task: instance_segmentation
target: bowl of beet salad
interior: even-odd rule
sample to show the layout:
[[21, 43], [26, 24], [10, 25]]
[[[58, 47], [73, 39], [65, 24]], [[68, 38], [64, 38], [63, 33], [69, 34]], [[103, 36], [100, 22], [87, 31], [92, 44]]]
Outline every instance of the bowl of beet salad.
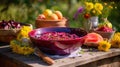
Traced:
[[41, 28], [35, 29], [30, 32], [29, 31], [29, 35], [30, 39], [33, 44], [33, 46], [37, 47], [42, 51], [48, 54], [57, 55], [68, 55], [72, 52], [77, 50], [83, 43], [83, 38], [87, 33], [85, 30], [78, 28], [62, 27], [53, 27], [47, 28], [48, 27], [44, 28]]

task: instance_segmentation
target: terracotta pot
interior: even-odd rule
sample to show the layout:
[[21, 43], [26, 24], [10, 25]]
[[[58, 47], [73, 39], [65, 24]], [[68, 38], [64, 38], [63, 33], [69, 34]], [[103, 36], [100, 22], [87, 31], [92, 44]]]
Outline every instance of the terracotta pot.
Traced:
[[45, 20], [37, 19], [35, 23], [35, 27], [37, 28], [48, 27], [67, 27], [68, 25], [67, 19], [65, 18], [61, 19], [63, 20]]

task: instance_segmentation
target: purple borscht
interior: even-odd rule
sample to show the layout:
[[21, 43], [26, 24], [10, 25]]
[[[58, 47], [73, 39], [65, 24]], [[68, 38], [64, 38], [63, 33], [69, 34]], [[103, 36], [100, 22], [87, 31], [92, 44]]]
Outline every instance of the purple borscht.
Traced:
[[86, 31], [79, 28], [75, 28], [61, 27], [52, 27], [48, 28], [41, 28], [35, 29], [30, 32], [29, 31], [29, 36], [31, 40], [31, 41], [33, 44], [33, 46], [37, 47], [43, 52], [48, 53], [46, 54], [59, 55], [68, 55], [75, 51], [83, 44], [84, 40], [84, 38], [83, 38], [87, 33]]
[[70, 40], [75, 39], [80, 37], [75, 34], [71, 34], [63, 32], [45, 32], [47, 33], [38, 34], [34, 37], [42, 40]]

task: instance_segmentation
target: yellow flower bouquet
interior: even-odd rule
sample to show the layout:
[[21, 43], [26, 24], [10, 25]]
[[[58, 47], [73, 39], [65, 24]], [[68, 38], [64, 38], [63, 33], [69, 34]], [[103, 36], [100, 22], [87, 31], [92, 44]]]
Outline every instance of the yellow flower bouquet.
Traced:
[[85, 2], [82, 7], [81, 5], [80, 7], [77, 11], [74, 16], [74, 19], [76, 19], [80, 13], [83, 14], [84, 18], [87, 19], [88, 19], [93, 16], [98, 16], [102, 14], [103, 7], [102, 3], [98, 3], [97, 1], [97, 3], [89, 2]]
[[88, 19], [89, 18], [93, 16], [97, 16], [101, 14], [102, 14], [103, 6], [101, 3], [95, 3], [89, 2], [85, 2], [85, 6], [84, 4], [85, 9], [84, 18]]
[[12, 51], [18, 54], [27, 55], [31, 54], [35, 51], [34, 50], [31, 46], [31, 44], [28, 34], [32, 29], [30, 26], [23, 26], [19, 33], [18, 34], [16, 39], [11, 41], [10, 42], [10, 46], [12, 49]]
[[116, 7], [114, 2], [107, 2], [109, 3], [105, 2], [103, 4], [104, 8], [102, 12], [102, 18], [108, 18], [109, 14], [111, 13], [112, 9], [116, 9], [118, 7]]
[[98, 25], [99, 19], [98, 21], [98, 16], [102, 14], [103, 7], [102, 3], [96, 2], [97, 3], [90, 2], [86, 2], [81, 6], [80, 7], [75, 14], [73, 19], [76, 19], [80, 13], [82, 16], [80, 17], [84, 19], [85, 20], [81, 22], [84, 22], [82, 24], [84, 25], [82, 25], [85, 30], [89, 32], [91, 29], [97, 27]]

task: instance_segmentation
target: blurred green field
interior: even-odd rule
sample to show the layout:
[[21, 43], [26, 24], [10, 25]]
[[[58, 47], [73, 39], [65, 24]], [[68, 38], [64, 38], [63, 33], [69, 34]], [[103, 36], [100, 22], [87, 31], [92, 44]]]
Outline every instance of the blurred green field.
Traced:
[[[73, 16], [77, 10], [81, 5], [83, 1], [86, 1], [84, 0], [16, 0], [10, 1], [4, 0], [0, 2], [0, 21], [3, 20], [14, 20], [19, 22], [30, 23], [34, 25], [36, 17], [41, 13], [42, 13], [42, 11], [46, 9], [59, 10], [63, 13], [64, 17], [68, 18], [69, 22], [71, 27], [80, 27], [82, 24], [81, 23], [83, 19], [80, 16], [79, 19], [75, 20], [73, 20]], [[120, 19], [119, 20], [120, 16], [120, 2], [115, 2], [115, 4], [117, 8], [111, 11], [110, 15], [109, 15], [108, 19], [113, 25], [117, 30], [118, 31], [120, 31], [120, 23], [119, 25]], [[97, 0], [87, 0], [90, 1], [99, 1]]]

